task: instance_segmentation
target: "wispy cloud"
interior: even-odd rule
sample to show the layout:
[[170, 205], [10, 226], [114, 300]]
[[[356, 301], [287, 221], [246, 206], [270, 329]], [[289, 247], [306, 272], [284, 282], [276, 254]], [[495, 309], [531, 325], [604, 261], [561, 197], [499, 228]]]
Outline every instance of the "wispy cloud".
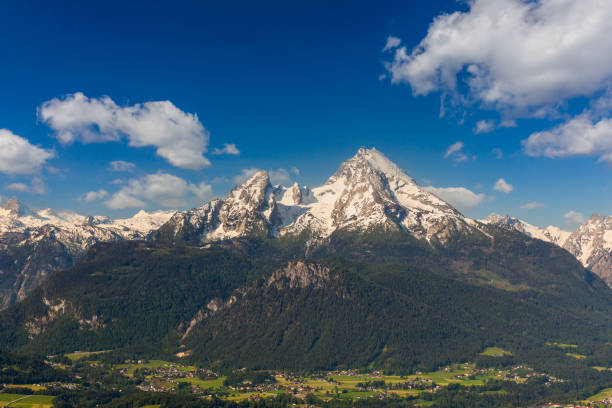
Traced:
[[496, 125], [494, 120], [481, 120], [477, 122], [473, 131], [476, 134], [487, 133], [491, 132], [496, 129]]
[[543, 203], [534, 201], [533, 202], [529, 202], [521, 206], [520, 208], [526, 210], [530, 210], [542, 208], [544, 208], [547, 206]]
[[573, 226], [584, 223], [586, 219], [585, 219], [584, 215], [578, 212], [572, 210], [564, 214], [564, 218], [566, 222], [567, 225]]
[[398, 47], [401, 43], [401, 39], [397, 37], [393, 36], [388, 36], [387, 39], [386, 43], [383, 49], [383, 52], [390, 51]]
[[448, 147], [444, 155], [444, 159], [451, 159], [456, 162], [460, 162], [467, 161], [468, 159], [467, 155], [462, 151], [464, 147], [464, 142], [458, 141]]
[[39, 177], [32, 178], [30, 185], [22, 182], [13, 183], [9, 184], [5, 187], [7, 190], [11, 190], [30, 193], [35, 194], [43, 194], [48, 191], [46, 186], [43, 180]]
[[101, 189], [94, 191], [90, 191], [84, 194], [81, 198], [83, 200], [88, 203], [91, 202], [100, 200], [104, 198], [108, 195], [107, 191], [103, 189]]
[[225, 143], [227, 144], [223, 144], [223, 148], [220, 149], [218, 148], [213, 149], [212, 154], [219, 155], [239, 155], [240, 153], [239, 149], [237, 148], [235, 144], [229, 144]]
[[109, 170], [119, 172], [131, 172], [137, 167], [134, 163], [121, 160], [116, 160], [118, 161], [113, 161], [109, 163]]

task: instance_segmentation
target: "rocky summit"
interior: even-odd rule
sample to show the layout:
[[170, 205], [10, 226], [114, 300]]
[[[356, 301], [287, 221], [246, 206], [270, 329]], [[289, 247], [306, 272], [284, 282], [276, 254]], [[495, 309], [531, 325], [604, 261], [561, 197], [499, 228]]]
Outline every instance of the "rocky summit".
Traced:
[[378, 227], [387, 230], [403, 230], [417, 238], [444, 243], [452, 235], [461, 231], [478, 230], [480, 224], [464, 216], [449, 204], [416, 184], [413, 179], [376, 149], [360, 148], [356, 155], [340, 165], [339, 169], [323, 185], [311, 189], [294, 184], [291, 188], [271, 185], [267, 172], [260, 171], [231, 191], [225, 199], [208, 202], [199, 208], [184, 212], [177, 212], [160, 230], [158, 236], [171, 241], [188, 237], [192, 242], [203, 243], [252, 235], [259, 235], [276, 237], [307, 232], [313, 242], [322, 242], [337, 230], [362, 231]]

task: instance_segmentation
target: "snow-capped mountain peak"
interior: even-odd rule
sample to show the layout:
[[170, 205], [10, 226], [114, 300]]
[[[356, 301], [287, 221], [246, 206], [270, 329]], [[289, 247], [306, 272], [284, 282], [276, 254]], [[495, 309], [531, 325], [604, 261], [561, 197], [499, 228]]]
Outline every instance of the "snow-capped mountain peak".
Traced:
[[295, 184], [291, 187], [271, 186], [267, 172], [259, 172], [231, 191], [226, 198], [213, 205], [208, 203], [198, 209], [176, 215], [167, 225], [174, 237], [187, 226], [203, 242], [255, 234], [277, 236], [309, 231], [315, 240], [325, 239], [338, 229], [364, 231], [376, 226], [386, 229], [404, 230], [419, 238], [444, 240], [457, 231], [475, 228], [476, 223], [463, 217], [456, 209], [433, 194], [418, 186], [405, 172], [376, 149], [360, 148], [356, 155], [342, 163], [338, 169], [322, 186], [311, 189]]
[[607, 284], [612, 286], [612, 216], [605, 217], [599, 214], [593, 214], [586, 222], [578, 227], [568, 238], [564, 246], [571, 253], [588, 268], [600, 276]]

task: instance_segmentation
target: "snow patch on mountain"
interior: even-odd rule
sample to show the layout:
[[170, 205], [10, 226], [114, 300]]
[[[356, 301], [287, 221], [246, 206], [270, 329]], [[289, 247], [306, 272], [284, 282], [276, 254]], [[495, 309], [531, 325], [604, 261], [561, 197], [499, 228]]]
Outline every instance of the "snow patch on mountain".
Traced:
[[325, 240], [337, 229], [363, 231], [376, 227], [406, 231], [419, 238], [444, 242], [454, 233], [481, 229], [478, 223], [468, 219], [446, 202], [416, 184], [413, 179], [376, 149], [360, 148], [356, 155], [343, 163], [324, 185], [312, 189], [296, 184], [290, 187], [271, 185], [268, 172], [260, 171], [232, 190], [225, 199], [216, 201], [215, 207], [218, 211], [211, 211], [211, 204], [207, 203], [198, 209], [178, 213], [161, 229], [175, 237], [182, 233], [192, 237], [196, 235], [201, 243], [250, 235], [281, 236], [309, 231], [315, 241]]

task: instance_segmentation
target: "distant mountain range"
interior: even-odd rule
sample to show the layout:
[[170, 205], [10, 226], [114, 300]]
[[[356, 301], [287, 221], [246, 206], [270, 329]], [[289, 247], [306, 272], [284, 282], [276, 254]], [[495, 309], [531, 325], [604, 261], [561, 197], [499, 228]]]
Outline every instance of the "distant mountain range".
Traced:
[[69, 267], [76, 261], [94, 244], [100, 242], [111, 242], [125, 240], [146, 239], [152, 231], [164, 224], [175, 213], [162, 211], [150, 212], [140, 211], [131, 218], [113, 220], [103, 216], [84, 216], [68, 211], [54, 211], [50, 209], [34, 210], [19, 202], [15, 197], [0, 205], [0, 309], [22, 299], [34, 288], [40, 285], [52, 271]]
[[[536, 233], [562, 244], [564, 232], [554, 229], [539, 231], [525, 223], [470, 220], [440, 198], [422, 188], [377, 150], [360, 149], [355, 156], [345, 161], [323, 186], [310, 189], [296, 185], [289, 188], [271, 185], [267, 172], [258, 172], [223, 198], [188, 211], [138, 215], [130, 220], [110, 220], [55, 214], [57, 225], [50, 226], [39, 218], [51, 219], [49, 212], [30, 212], [12, 201], [4, 210], [15, 225], [15, 241], [4, 243], [6, 253], [29, 271], [58, 269], [21, 301], [0, 313], [0, 349], [46, 355], [76, 350], [126, 350], [148, 356], [173, 355], [212, 366], [313, 369], [339, 367], [436, 367], [449, 362], [472, 359], [488, 346], [501, 346], [523, 361], [535, 361], [545, 355], [563, 366], [572, 358], [547, 346], [551, 342], [575, 344], [601, 351], [599, 359], [608, 358], [607, 340], [612, 336], [612, 290], [560, 246], [529, 236]], [[588, 365], [603, 365], [603, 361], [588, 361]], [[81, 236], [91, 240], [84, 246]]]
[[544, 229], [532, 225], [522, 220], [512, 217], [493, 214], [479, 222], [499, 226], [516, 230], [534, 238], [553, 243], [565, 249], [573, 255], [587, 268], [602, 278], [612, 288], [612, 216], [606, 217], [596, 214], [592, 215], [587, 221], [572, 232], [562, 230], [558, 227], [550, 226]]

